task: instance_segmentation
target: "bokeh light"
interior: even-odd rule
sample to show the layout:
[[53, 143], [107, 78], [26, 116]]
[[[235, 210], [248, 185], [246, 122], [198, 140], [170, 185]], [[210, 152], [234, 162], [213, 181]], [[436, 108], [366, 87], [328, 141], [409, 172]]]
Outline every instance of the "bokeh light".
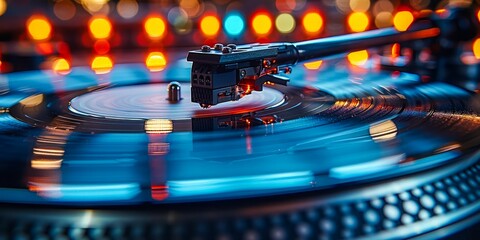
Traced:
[[367, 50], [360, 50], [362, 51], [357, 51], [349, 53], [347, 56], [348, 61], [353, 65], [357, 66], [361, 66], [365, 64], [367, 61], [369, 57]]
[[37, 15], [32, 16], [28, 21], [27, 19], [27, 29], [30, 37], [34, 40], [40, 41], [44, 40], [48, 40], [51, 36], [52, 28], [51, 24], [45, 17]]
[[207, 36], [213, 36], [217, 35], [220, 29], [220, 23], [219, 19], [215, 16], [211, 15], [206, 15], [208, 16], [203, 17], [200, 22], [200, 28], [203, 34]]
[[0, 16], [1, 16], [6, 12], [7, 8], [7, 4], [6, 0], [0, 0]]
[[270, 16], [265, 13], [260, 13], [256, 15], [255, 15], [253, 19], [252, 20], [252, 25], [253, 29], [257, 35], [265, 35], [269, 33], [271, 31], [272, 27], [272, 20]]
[[73, 18], [75, 16], [76, 12], [76, 7], [74, 3], [70, 0], [61, 0], [54, 3], [53, 10], [56, 17], [62, 20], [69, 20]]
[[137, 15], [139, 8], [139, 6], [136, 0], [120, 0], [117, 4], [116, 8], [118, 13], [121, 17], [125, 19], [129, 19], [134, 17]]
[[151, 52], [147, 57], [145, 61], [145, 64], [147, 68], [148, 69], [152, 72], [156, 72], [164, 70], [167, 64], [166, 58], [162, 52]]
[[230, 35], [236, 36], [240, 34], [244, 31], [245, 26], [245, 22], [243, 18], [240, 13], [236, 12], [232, 12], [228, 14], [227, 15], [224, 22], [224, 27], [227, 34]]
[[413, 23], [414, 19], [413, 14], [409, 11], [401, 11], [396, 13], [393, 19], [393, 23], [395, 28], [399, 31], [406, 31], [411, 24]]
[[391, 48], [391, 56], [392, 58], [396, 58], [400, 56], [401, 47], [399, 43], [394, 43]]
[[315, 61], [304, 63], [304, 67], [309, 70], [316, 70], [320, 68], [323, 62], [322, 60], [317, 60], [319, 61]]
[[93, 18], [92, 18], [89, 24], [89, 29], [92, 36], [93, 37], [97, 39], [106, 39], [110, 37], [112, 29], [112, 25], [110, 21], [105, 17], [95, 17]]
[[70, 71], [70, 63], [64, 58], [59, 58], [53, 61], [52, 68], [53, 72], [63, 75], [68, 74]]
[[278, 11], [283, 12], [290, 12], [295, 10], [299, 10], [303, 9], [306, 5], [306, 0], [275, 0], [275, 5]]
[[474, 41], [473, 46], [473, 50], [474, 56], [477, 58], [475, 59], [480, 59], [480, 38], [478, 38]]
[[414, 9], [419, 10], [427, 8], [430, 3], [430, 0], [409, 0], [410, 5], [414, 8]]
[[296, 5], [296, 1], [294, 0], [276, 0], [275, 2], [276, 8], [280, 11], [289, 12], [295, 9]]
[[95, 41], [94, 46], [93, 46], [96, 53], [99, 54], [105, 54], [109, 52], [110, 50], [110, 44], [107, 40], [103, 39], [98, 39], [100, 40]]
[[377, 14], [375, 18], [375, 26], [378, 28], [383, 28], [392, 26], [392, 22], [393, 16], [390, 12], [385, 11]]
[[[477, 12], [477, 18], [480, 23], [480, 8]], [[0, 13], [0, 15], [1, 15], [1, 14]]]
[[113, 67], [113, 63], [110, 57], [106, 56], [96, 56], [93, 60], [91, 64], [91, 69], [97, 74], [105, 74], [110, 72]]
[[351, 10], [355, 12], [365, 12], [369, 9], [370, 5], [370, 0], [350, 0], [349, 5]]
[[305, 32], [310, 33], [317, 33], [321, 31], [323, 27], [323, 21], [324, 23], [322, 16], [317, 12], [309, 12], [304, 16], [302, 20], [302, 24], [304, 28]]
[[372, 8], [372, 14], [375, 16], [379, 14], [381, 12], [387, 12], [392, 13], [394, 10], [394, 5], [388, 0], [380, 0], [376, 2], [375, 2]]
[[354, 12], [350, 14], [348, 18], [348, 25], [351, 31], [356, 32], [362, 32], [366, 30], [368, 28], [369, 24], [369, 18], [367, 14], [362, 12]]
[[276, 17], [275, 23], [277, 30], [281, 33], [290, 33], [294, 30], [296, 25], [294, 17], [291, 14], [287, 13], [283, 13]]
[[202, 4], [197, 0], [180, 0], [179, 2], [179, 6], [183, 9], [184, 9], [187, 14], [189, 17], [193, 17], [197, 16], [202, 12], [204, 5]]
[[346, 14], [351, 11], [350, 6], [350, 0], [335, 0], [335, 5], [338, 11], [344, 14]]
[[108, 0], [81, 0], [81, 3], [85, 10], [86, 10], [92, 13], [96, 13], [100, 11], [104, 8], [107, 7], [108, 9]]
[[166, 31], [166, 26], [165, 22], [162, 18], [158, 17], [148, 17], [145, 22], [144, 25], [144, 29], [148, 36], [152, 39], [158, 39], [163, 37]]

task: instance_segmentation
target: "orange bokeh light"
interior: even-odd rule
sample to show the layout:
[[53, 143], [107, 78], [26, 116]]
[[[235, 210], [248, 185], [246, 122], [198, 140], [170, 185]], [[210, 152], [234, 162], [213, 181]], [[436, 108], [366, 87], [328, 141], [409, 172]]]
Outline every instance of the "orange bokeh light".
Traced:
[[319, 61], [316, 61], [304, 63], [304, 67], [309, 70], [316, 70], [320, 68], [323, 62], [322, 60], [317, 60]]
[[474, 41], [473, 46], [473, 52], [476, 58], [476, 59], [480, 59], [480, 38], [478, 38]]
[[58, 74], [64, 75], [69, 73], [71, 68], [70, 65], [70, 64], [66, 59], [62, 58], [57, 58], [53, 63], [52, 68], [53, 72], [57, 73]]
[[256, 15], [255, 15], [253, 19], [252, 20], [252, 25], [253, 29], [257, 35], [266, 35], [271, 31], [272, 27], [272, 20], [270, 16], [264, 13], [260, 13]]
[[365, 31], [368, 27], [370, 23], [370, 22], [369, 18], [367, 14], [363, 12], [354, 12], [348, 16], [348, 25], [352, 32], [361, 32]]
[[394, 58], [396, 58], [400, 56], [400, 44], [398, 43], [394, 43], [391, 48], [391, 56]]
[[477, 18], [480, 23], [480, 8], [477, 12]]
[[352, 52], [347, 55], [347, 58], [349, 62], [353, 65], [357, 66], [361, 66], [365, 64], [367, 61], [369, 57], [367, 50], [362, 50], [360, 51]]
[[220, 23], [219, 19], [215, 16], [211, 15], [207, 16], [205, 16], [200, 22], [200, 28], [203, 34], [207, 36], [213, 36], [217, 35], [220, 29]]
[[399, 31], [406, 31], [413, 22], [414, 21], [414, 17], [412, 13], [409, 11], [401, 11], [396, 13], [393, 19], [393, 23], [396, 30], [397, 29]]
[[152, 72], [156, 72], [164, 70], [167, 64], [166, 58], [162, 52], [151, 52], [147, 57], [145, 61], [146, 67]]
[[110, 57], [106, 56], [96, 56], [93, 60], [91, 64], [91, 69], [97, 74], [105, 74], [110, 72], [113, 67], [113, 63]]
[[317, 33], [321, 31], [323, 27], [323, 23], [324, 23], [322, 16], [319, 13], [315, 12], [309, 12], [303, 17], [302, 22], [305, 32], [310, 33]]
[[110, 37], [112, 30], [112, 25], [109, 19], [104, 17], [95, 17], [90, 21], [89, 25], [89, 29], [91, 34], [93, 38], [98, 39], [106, 39]]
[[27, 20], [27, 29], [28, 33], [31, 38], [32, 39], [38, 41], [47, 40], [50, 38], [52, 30], [52, 26], [51, 24], [46, 17], [36, 15], [31, 17]]
[[166, 26], [165, 22], [162, 18], [158, 17], [150, 17], [145, 21], [144, 26], [145, 31], [150, 38], [154, 39], [158, 39], [163, 37], [166, 31]]

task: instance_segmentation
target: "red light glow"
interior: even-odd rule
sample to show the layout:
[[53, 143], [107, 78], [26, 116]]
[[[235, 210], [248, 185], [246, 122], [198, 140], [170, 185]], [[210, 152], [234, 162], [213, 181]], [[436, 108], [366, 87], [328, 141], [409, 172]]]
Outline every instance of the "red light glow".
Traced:
[[94, 45], [94, 49], [97, 54], [101, 54], [102, 55], [108, 53], [110, 50], [110, 44], [107, 40], [101, 39], [96, 41], [95, 41]]

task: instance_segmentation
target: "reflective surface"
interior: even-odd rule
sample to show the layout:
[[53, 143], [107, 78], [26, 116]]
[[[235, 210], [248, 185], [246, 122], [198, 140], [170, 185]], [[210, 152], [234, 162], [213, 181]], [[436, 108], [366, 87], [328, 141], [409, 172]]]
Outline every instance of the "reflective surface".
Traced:
[[[294, 70], [290, 87], [268, 86], [263, 96], [252, 95], [251, 104], [237, 103], [238, 109], [220, 105], [199, 112], [216, 114], [191, 114], [194, 109], [177, 110], [182, 117], [175, 115], [152, 115], [150, 110], [159, 107], [155, 101], [140, 101], [146, 116], [134, 117], [119, 115], [109, 118], [112, 110], [105, 106], [103, 115], [79, 113], [77, 99], [87, 98], [101, 110], [102, 104], [117, 104], [106, 102], [137, 94], [138, 89], [145, 88], [148, 96], [171, 81], [180, 81], [186, 89], [189, 65], [182, 61], [175, 62], [162, 72], [151, 73], [140, 65], [118, 65], [109, 74], [97, 75], [85, 68], [73, 68], [71, 74], [63, 76], [47, 72], [26, 72], [1, 75], [0, 118], [0, 172], [3, 179], [0, 184], [1, 202], [88, 205], [186, 202], [254, 197], [335, 188], [380, 180], [433, 168], [449, 163], [478, 150], [480, 121], [476, 96], [462, 89], [443, 83], [421, 83], [416, 75], [392, 73], [356, 67], [336, 61], [323, 62], [321, 71], [304, 69], [300, 65]], [[166, 98], [166, 88], [161, 90], [158, 97]], [[128, 113], [128, 106], [121, 110]], [[104, 94], [115, 96], [103, 98]]]

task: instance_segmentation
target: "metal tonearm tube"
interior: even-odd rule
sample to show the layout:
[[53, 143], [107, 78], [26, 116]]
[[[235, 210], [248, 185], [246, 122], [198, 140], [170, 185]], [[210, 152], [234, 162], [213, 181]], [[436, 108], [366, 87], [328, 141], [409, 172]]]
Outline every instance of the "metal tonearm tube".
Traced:
[[355, 51], [390, 44], [432, 39], [438, 44], [440, 49], [472, 39], [476, 35], [477, 25], [470, 8], [462, 7], [448, 9], [446, 13], [439, 15], [434, 14], [418, 19], [405, 31], [400, 32], [393, 28], [388, 28], [358, 33], [330, 37], [293, 43], [286, 42], [278, 43], [239, 45], [229, 44], [225, 46], [221, 44], [216, 44], [212, 47], [205, 45], [199, 50], [189, 51], [187, 60], [193, 62], [191, 73], [191, 100], [198, 103], [205, 108], [219, 103], [238, 100], [253, 91], [261, 91], [264, 83], [268, 82], [285, 85], [290, 79], [278, 73], [288, 73], [292, 70], [291, 66], [304, 61], [325, 57], [350, 51]]

